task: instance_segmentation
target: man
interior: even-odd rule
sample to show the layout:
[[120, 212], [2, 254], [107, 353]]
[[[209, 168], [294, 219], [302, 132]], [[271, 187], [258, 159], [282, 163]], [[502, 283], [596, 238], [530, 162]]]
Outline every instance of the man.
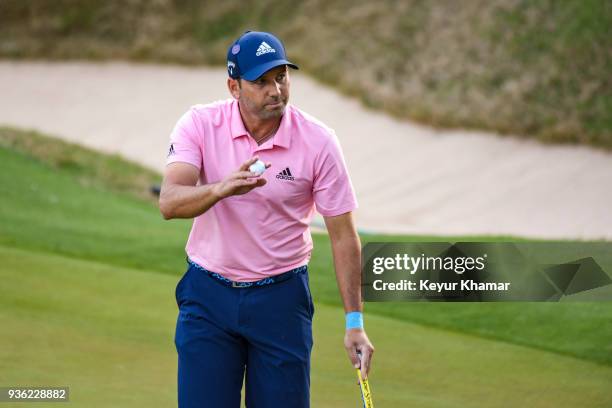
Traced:
[[[290, 87], [289, 69], [298, 67], [287, 60], [282, 43], [270, 33], [246, 32], [228, 48], [228, 86], [233, 99], [192, 107], [178, 122], [173, 131], [159, 204], [164, 218], [195, 218], [186, 248], [190, 267], [177, 285], [176, 297], [179, 308], [175, 340], [178, 356], [178, 402], [181, 407], [239, 408], [242, 383], [245, 377], [246, 404], [250, 407], [308, 407], [314, 307], [308, 284], [307, 266], [312, 249], [309, 224], [315, 208], [324, 216], [332, 246], [336, 276], [346, 315], [345, 346], [352, 364], [368, 376], [373, 348], [363, 328], [360, 288], [360, 243], [351, 214], [357, 205], [341, 151], [334, 131], [288, 103]], [[248, 170], [260, 157], [266, 164], [262, 176]]]

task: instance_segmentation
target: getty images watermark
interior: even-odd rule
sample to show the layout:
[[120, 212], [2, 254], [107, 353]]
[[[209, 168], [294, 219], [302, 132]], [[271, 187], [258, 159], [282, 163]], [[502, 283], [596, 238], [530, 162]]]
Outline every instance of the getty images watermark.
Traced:
[[365, 301], [563, 301], [612, 300], [612, 279], [608, 271], [612, 271], [612, 243], [542, 243], [478, 243], [474, 242], [456, 243], [435, 242], [431, 243], [368, 243], [362, 250], [362, 293]]

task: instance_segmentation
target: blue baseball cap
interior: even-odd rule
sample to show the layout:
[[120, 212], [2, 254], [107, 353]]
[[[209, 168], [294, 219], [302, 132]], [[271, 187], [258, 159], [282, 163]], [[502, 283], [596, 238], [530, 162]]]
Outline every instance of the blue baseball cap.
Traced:
[[272, 34], [265, 32], [247, 31], [240, 37], [229, 47], [227, 55], [227, 63], [228, 75], [234, 79], [242, 78], [251, 81], [255, 80], [269, 70], [281, 65], [286, 65], [294, 69], [299, 69], [298, 66], [287, 60], [284, 47], [281, 41]]

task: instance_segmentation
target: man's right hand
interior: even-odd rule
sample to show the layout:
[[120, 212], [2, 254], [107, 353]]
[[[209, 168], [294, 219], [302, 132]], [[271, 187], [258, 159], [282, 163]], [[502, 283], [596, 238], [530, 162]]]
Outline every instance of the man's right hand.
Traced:
[[[255, 188], [260, 187], [266, 184], [266, 180], [255, 173], [249, 171], [249, 167], [257, 161], [259, 157], [255, 156], [242, 164], [239, 169], [233, 172], [221, 181], [215, 184], [215, 193], [220, 199], [235, 195], [241, 195], [247, 193]], [[271, 163], [265, 163], [266, 169], [270, 167]]]

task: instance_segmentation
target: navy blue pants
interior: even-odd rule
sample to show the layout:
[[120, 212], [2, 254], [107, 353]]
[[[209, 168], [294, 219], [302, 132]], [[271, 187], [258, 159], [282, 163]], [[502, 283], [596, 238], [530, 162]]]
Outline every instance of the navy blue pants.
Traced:
[[307, 268], [302, 268], [286, 280], [268, 285], [243, 288], [235, 288], [222, 283], [195, 266], [191, 265], [176, 287], [176, 298], [179, 309], [175, 338], [178, 355], [178, 408], [239, 408], [243, 382], [245, 378], [246, 406], [250, 408], [309, 408], [310, 358], [313, 343], [312, 336], [312, 320], [314, 308], [308, 282]]

